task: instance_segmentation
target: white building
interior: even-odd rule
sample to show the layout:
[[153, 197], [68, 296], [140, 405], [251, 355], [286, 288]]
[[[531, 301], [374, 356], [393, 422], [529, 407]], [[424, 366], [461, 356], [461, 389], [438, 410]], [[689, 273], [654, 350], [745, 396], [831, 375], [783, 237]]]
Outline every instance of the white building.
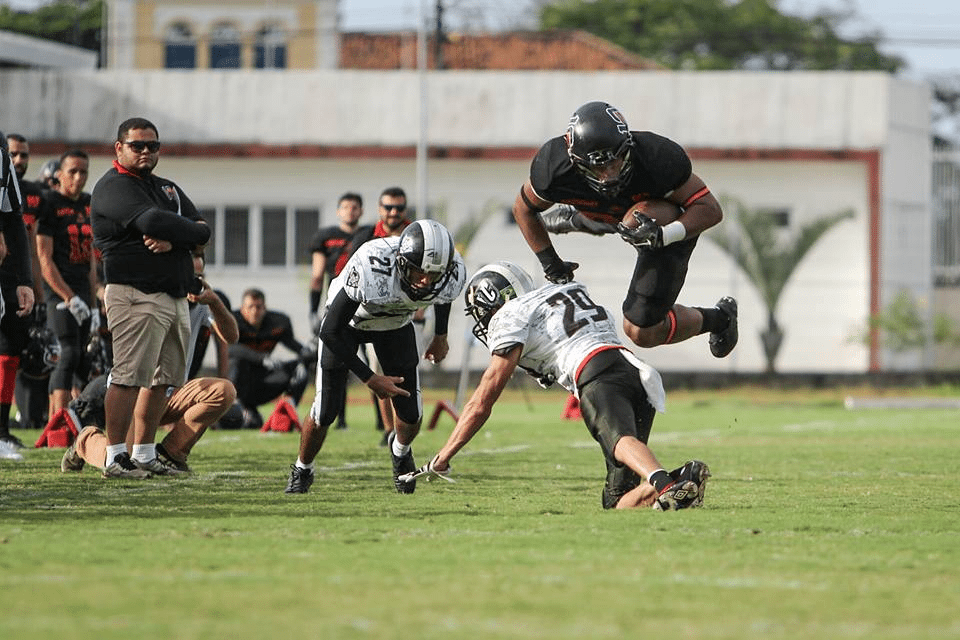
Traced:
[[[307, 337], [308, 240], [317, 224], [333, 224], [336, 199], [347, 190], [364, 195], [367, 221], [375, 220], [376, 198], [385, 186], [402, 185], [413, 203], [419, 200], [416, 151], [423, 121], [430, 150], [426, 179], [429, 208], [455, 230], [466, 220], [492, 211], [466, 256], [471, 269], [493, 259], [514, 259], [539, 276], [539, 266], [506, 213], [528, 173], [529, 161], [541, 143], [564, 130], [570, 113], [587, 100], [604, 99], [619, 107], [633, 128], [653, 130], [682, 143], [694, 160], [694, 168], [716, 194], [736, 197], [751, 207], [778, 211], [790, 227], [849, 207], [856, 217], [835, 227], [805, 258], [785, 291], [775, 312], [787, 334], [777, 364], [782, 372], [857, 372], [924, 367], [930, 354], [895, 355], [856, 341], [868, 318], [904, 289], [920, 300], [931, 299], [929, 88], [881, 73], [621, 72], [523, 72], [309, 71], [194, 71], [0, 72], [2, 128], [27, 134], [35, 148], [54, 150], [77, 145], [94, 154], [90, 184], [109, 166], [117, 123], [135, 114], [155, 121], [165, 146], [157, 172], [178, 182], [212, 220], [216, 237], [208, 274], [238, 304], [241, 290], [254, 285], [266, 290], [268, 305], [290, 313], [299, 336]], [[740, 345], [727, 360], [711, 358], [705, 336], [640, 354], [662, 370], [762, 371], [765, 363], [758, 335], [768, 319], [756, 291], [722, 251], [704, 237], [695, 252], [680, 303], [707, 307], [729, 293], [740, 299]], [[617, 313], [633, 266], [633, 250], [617, 238], [557, 237], [560, 254], [582, 264], [578, 273], [597, 299]], [[448, 369], [460, 366], [466, 322], [455, 309]]]

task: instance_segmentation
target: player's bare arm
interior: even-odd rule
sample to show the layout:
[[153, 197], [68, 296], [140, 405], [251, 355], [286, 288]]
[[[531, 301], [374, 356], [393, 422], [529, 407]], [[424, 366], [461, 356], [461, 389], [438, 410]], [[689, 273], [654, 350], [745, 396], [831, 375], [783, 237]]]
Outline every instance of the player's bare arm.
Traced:
[[445, 444], [431, 462], [431, 466], [439, 472], [449, 469], [449, 462], [456, 453], [467, 444], [486, 422], [490, 415], [493, 407], [517, 366], [523, 349], [523, 345], [517, 345], [503, 355], [493, 355], [490, 363], [484, 373], [478, 386], [465, 406], [454, 429]]
[[690, 178], [682, 185], [673, 191], [666, 199], [682, 207], [685, 211], [678, 219], [684, 226], [686, 230], [686, 237], [692, 237], [699, 234], [716, 225], [722, 220], [722, 212], [720, 204], [716, 198], [709, 190], [702, 179], [695, 174], [691, 174]]
[[547, 230], [544, 226], [539, 214], [549, 208], [554, 203], [541, 199], [534, 191], [528, 179], [522, 186], [513, 206], [513, 215], [528, 245], [536, 253], [552, 246]]

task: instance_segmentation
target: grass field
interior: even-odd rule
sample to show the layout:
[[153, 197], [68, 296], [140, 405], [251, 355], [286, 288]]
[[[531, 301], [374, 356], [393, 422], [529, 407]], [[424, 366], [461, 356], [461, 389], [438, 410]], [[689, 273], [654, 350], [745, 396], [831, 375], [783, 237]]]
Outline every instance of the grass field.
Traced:
[[[783, 392], [740, 388], [730, 391], [670, 393], [667, 413], [657, 418], [650, 444], [669, 468], [695, 456], [710, 463], [713, 473], [702, 510], [605, 512], [598, 505], [604, 470], [599, 450], [580, 423], [559, 420], [564, 396], [556, 392], [508, 393], [476, 439], [453, 461], [455, 484], [422, 482], [413, 496], [398, 495], [392, 489], [389, 458], [372, 426], [372, 411], [366, 402], [349, 407], [350, 429], [331, 432], [318, 460], [318, 476], [310, 495], [290, 496], [281, 493], [297, 448], [297, 435], [210, 431], [193, 452], [194, 475], [180, 480], [104, 481], [94, 469], [63, 475], [58, 468], [62, 450], [25, 450], [23, 460], [0, 460], [0, 639], [67, 638], [254, 638], [395, 639], [506, 638], [595, 639], [654, 638], [939, 639], [960, 637], [960, 414], [947, 410], [845, 410], [842, 390]], [[423, 431], [413, 447], [421, 463], [444, 441], [453, 423], [444, 417], [436, 431]], [[427, 412], [444, 394], [427, 394]], [[21, 439], [33, 441], [38, 432], [20, 431]], [[937, 389], [936, 394], [960, 394], [958, 389]]]

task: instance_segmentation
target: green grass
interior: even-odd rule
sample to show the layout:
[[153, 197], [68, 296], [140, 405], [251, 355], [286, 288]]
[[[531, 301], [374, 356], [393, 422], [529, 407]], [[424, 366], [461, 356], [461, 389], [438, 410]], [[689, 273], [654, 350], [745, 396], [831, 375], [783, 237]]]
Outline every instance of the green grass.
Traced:
[[[515, 390], [504, 398], [488, 424], [452, 464], [457, 483], [422, 483], [412, 497], [393, 493], [388, 460], [361, 392], [349, 410], [350, 430], [330, 432], [311, 494], [291, 497], [281, 493], [297, 448], [297, 435], [215, 431], [206, 434], [190, 459], [197, 473], [187, 479], [103, 480], [92, 468], [75, 475], [58, 471], [62, 450], [26, 450], [22, 461], [0, 460], [0, 638], [350, 638], [400, 639], [500, 638], [603, 639], [645, 638], [816, 639], [960, 638], [960, 421], [955, 411], [844, 410], [841, 390], [790, 392], [745, 390], [670, 394], [668, 412], [658, 417], [650, 444], [668, 468], [695, 456], [708, 462], [714, 472], [703, 509], [666, 514], [652, 511], [604, 512], [599, 506], [603, 460], [581, 423], [559, 420], [564, 396], [556, 392], [531, 392], [532, 407]], [[423, 431], [413, 447], [421, 463], [442, 443], [453, 424], [446, 416], [436, 431]], [[435, 393], [424, 402], [428, 414], [439, 396]], [[20, 431], [23, 441], [35, 440], [38, 432]]]

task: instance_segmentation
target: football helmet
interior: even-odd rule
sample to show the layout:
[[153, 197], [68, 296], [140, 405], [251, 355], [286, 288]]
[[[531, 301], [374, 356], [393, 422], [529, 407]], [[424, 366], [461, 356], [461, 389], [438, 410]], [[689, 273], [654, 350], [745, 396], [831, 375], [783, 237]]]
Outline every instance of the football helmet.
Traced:
[[60, 346], [55, 333], [45, 325], [35, 324], [28, 329], [28, 341], [21, 355], [21, 367], [24, 374], [36, 378], [46, 377], [55, 367], [60, 357]]
[[473, 335], [485, 345], [487, 344], [487, 328], [492, 317], [507, 301], [534, 290], [534, 284], [528, 273], [516, 264], [506, 261], [499, 261], [486, 265], [478, 270], [465, 288], [465, 298], [466, 314], [474, 319]]
[[407, 226], [401, 234], [396, 262], [401, 288], [411, 300], [427, 300], [435, 296], [440, 292], [455, 270], [455, 252], [453, 238], [444, 226], [434, 220], [417, 220]]
[[571, 116], [565, 136], [568, 154], [572, 162], [591, 187], [602, 195], [615, 196], [628, 180], [633, 168], [630, 152], [633, 147], [633, 138], [626, 122], [619, 110], [605, 102], [594, 101], [581, 106]]

